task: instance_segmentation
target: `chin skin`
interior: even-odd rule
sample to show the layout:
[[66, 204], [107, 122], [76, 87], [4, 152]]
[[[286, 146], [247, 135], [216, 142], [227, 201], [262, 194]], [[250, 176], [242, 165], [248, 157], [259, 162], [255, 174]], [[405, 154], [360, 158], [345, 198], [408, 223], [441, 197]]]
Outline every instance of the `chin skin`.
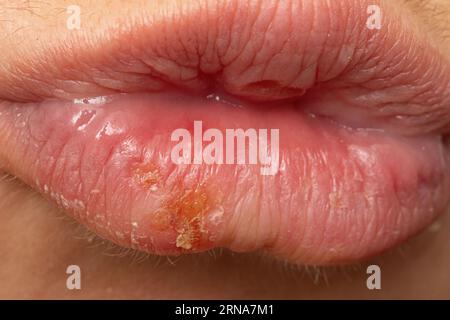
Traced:
[[[51, 298], [64, 299], [78, 298], [83, 299], [116, 298], [147, 299], [297, 299], [308, 298], [327, 299], [338, 298], [387, 299], [391, 298], [410, 299], [450, 299], [450, 257], [447, 253], [450, 249], [450, 215], [446, 214], [421, 234], [401, 247], [366, 262], [340, 268], [308, 268], [286, 265], [256, 253], [242, 254], [231, 254], [226, 251], [183, 256], [178, 258], [154, 257], [131, 251], [126, 251], [106, 241], [94, 237], [76, 222], [67, 217], [39, 195], [15, 179], [4, 177], [0, 184], [0, 254], [2, 261], [0, 268], [0, 299], [26, 298], [45, 299]], [[367, 266], [378, 263], [382, 271], [382, 290], [367, 290]], [[74, 264], [80, 266], [82, 277], [82, 290], [70, 290], [66, 289], [67, 267]]]

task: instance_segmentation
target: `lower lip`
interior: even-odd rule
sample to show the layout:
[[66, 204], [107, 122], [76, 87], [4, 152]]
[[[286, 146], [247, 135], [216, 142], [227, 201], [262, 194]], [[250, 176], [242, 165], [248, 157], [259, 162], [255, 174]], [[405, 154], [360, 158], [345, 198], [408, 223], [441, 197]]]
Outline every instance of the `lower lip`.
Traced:
[[[226, 247], [236, 251], [266, 250], [293, 263], [326, 264], [354, 261], [379, 253], [406, 239], [426, 226], [446, 207], [450, 187], [447, 171], [448, 157], [440, 137], [401, 137], [374, 130], [355, 130], [302, 112], [291, 106], [259, 108], [251, 105], [235, 106], [221, 100], [200, 98], [175, 94], [135, 94], [115, 97], [102, 104], [49, 102], [17, 106], [1, 106], [0, 124], [4, 133], [0, 139], [0, 145], [6, 152], [2, 159], [12, 171], [98, 234], [120, 245], [158, 254], [177, 254], [203, 251], [216, 247]], [[279, 167], [275, 175], [261, 175], [261, 164], [174, 164], [170, 154], [176, 143], [170, 140], [175, 129], [185, 128], [194, 134], [194, 121], [201, 121], [203, 131], [213, 127], [224, 133], [229, 129], [279, 129]]]

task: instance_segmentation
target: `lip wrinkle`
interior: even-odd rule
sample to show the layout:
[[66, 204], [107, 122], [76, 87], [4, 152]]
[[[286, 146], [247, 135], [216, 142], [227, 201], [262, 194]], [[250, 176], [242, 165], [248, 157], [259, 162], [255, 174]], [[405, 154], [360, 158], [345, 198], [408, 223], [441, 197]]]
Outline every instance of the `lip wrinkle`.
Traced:
[[[35, 101], [50, 97], [71, 98], [80, 96], [80, 90], [91, 95], [110, 94], [121, 92], [158, 91], [170, 85], [197, 91], [209, 88], [209, 81], [213, 80], [235, 95], [254, 97], [255, 92], [245, 92], [247, 85], [264, 81], [273, 81], [283, 86], [307, 90], [316, 83], [304, 75], [304, 68], [311, 64], [304, 64], [297, 70], [287, 67], [300, 58], [304, 61], [311, 60], [312, 54], [318, 70], [326, 70], [332, 65], [334, 76], [318, 72], [317, 82], [343, 83], [348, 86], [362, 84], [360, 79], [365, 71], [369, 80], [377, 77], [381, 68], [388, 69], [390, 63], [396, 64], [401, 56], [411, 48], [424, 48], [417, 54], [423, 58], [420, 67], [412, 67], [414, 57], [410, 55], [404, 57], [404, 71], [414, 73], [414, 77], [405, 82], [420, 91], [422, 82], [430, 79], [429, 98], [434, 91], [437, 102], [433, 104], [440, 109], [448, 103], [449, 82], [448, 76], [439, 75], [440, 70], [449, 70], [448, 62], [428, 40], [415, 22], [403, 16], [395, 4], [379, 3], [383, 13], [383, 28], [379, 30], [368, 30], [366, 8], [373, 3], [367, 0], [345, 2], [306, 2], [284, 1], [274, 5], [261, 1], [249, 6], [240, 1], [234, 1], [230, 4], [216, 2], [216, 11], [202, 5], [183, 4], [179, 8], [170, 1], [165, 2], [167, 9], [177, 8], [172, 19], [168, 20], [161, 12], [169, 12], [151, 5], [135, 8], [130, 4], [129, 15], [117, 17], [111, 12], [90, 35], [62, 32], [48, 41], [30, 42], [26, 63], [13, 58], [23, 56], [14, 52], [6, 52], [5, 57], [9, 59], [4, 72], [0, 73], [0, 96], [7, 100]], [[290, 16], [294, 10], [300, 18], [293, 22], [278, 16]], [[376, 60], [380, 68], [369, 72], [370, 60]], [[186, 83], [182, 80], [184, 72], [193, 73]], [[419, 80], [427, 68], [430, 74], [429, 79]], [[297, 84], [288, 77], [293, 72], [298, 74]], [[264, 72], [272, 63], [275, 68], [274, 72]], [[275, 63], [274, 57], [287, 56]], [[305, 26], [304, 21], [308, 16], [311, 23]], [[192, 55], [186, 56], [185, 51], [192, 51]], [[396, 48], [396, 55], [388, 52]], [[399, 85], [385, 81], [390, 86]], [[211, 60], [204, 57], [220, 57]], [[31, 95], [21, 99], [20, 95]], [[111, 81], [111, 85], [106, 84], [105, 80]], [[208, 27], [212, 20], [214, 27]], [[273, 89], [274, 93], [284, 91]], [[211, 29], [217, 30], [212, 36]], [[340, 57], [347, 49], [349, 52]]]
[[[255, 107], [232, 108], [224, 101], [174, 93], [119, 95], [100, 106], [66, 103], [59, 101], [1, 109], [0, 125], [8, 134], [0, 138], [1, 150], [16, 150], [3, 154], [10, 165], [9, 170], [34, 187], [78, 220], [104, 237], [121, 245], [155, 253], [173, 255], [203, 251], [217, 247], [226, 247], [238, 252], [263, 249], [276, 256], [294, 263], [325, 264], [355, 261], [381, 252], [413, 235], [434, 219], [443, 209], [448, 200], [449, 178], [446, 169], [449, 160], [442, 155], [444, 151], [439, 137], [405, 137], [377, 131], [354, 130], [317, 117], [310, 117], [296, 109], [285, 107], [265, 110]], [[232, 127], [250, 128], [275, 127], [280, 129], [280, 171], [278, 176], [262, 177], [256, 165], [176, 165], [169, 162], [171, 148], [170, 131], [176, 128], [193, 129], [194, 120], [203, 120], [207, 127], [222, 130]], [[28, 126], [45, 138], [40, 142], [33, 140], [29, 130], [15, 126], [18, 112], [33, 115]], [[73, 117], [94, 110], [97, 114], [81, 131]], [[118, 129], [97, 137], [107, 124]], [[364, 201], [370, 195], [375, 201]], [[373, 218], [377, 225], [368, 224]]]

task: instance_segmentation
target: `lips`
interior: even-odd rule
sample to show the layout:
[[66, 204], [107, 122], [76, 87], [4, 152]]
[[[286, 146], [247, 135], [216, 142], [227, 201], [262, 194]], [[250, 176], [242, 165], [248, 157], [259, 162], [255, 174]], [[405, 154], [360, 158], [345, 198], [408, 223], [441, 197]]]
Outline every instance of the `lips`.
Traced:
[[[70, 42], [65, 56], [51, 57], [32, 68], [16, 62], [27, 75], [19, 79], [4, 72], [0, 93], [1, 161], [5, 168], [22, 179], [96, 233], [120, 245], [159, 254], [195, 253], [217, 247], [226, 247], [236, 251], [264, 250], [293, 263], [316, 264], [341, 263], [363, 259], [392, 247], [424, 228], [444, 210], [449, 198], [448, 150], [444, 138], [448, 131], [449, 71], [446, 59], [393, 5], [383, 4], [383, 29], [370, 31], [366, 26], [368, 2], [285, 1], [252, 3], [210, 1], [208, 7], [173, 7], [174, 19], [168, 19], [161, 8], [146, 7], [130, 12], [133, 28], [115, 28], [112, 37], [100, 36], [95, 44], [77, 34], [77, 42]], [[173, 132], [182, 129], [196, 136], [195, 127], [200, 121], [202, 125], [200, 145], [203, 151], [213, 142], [203, 136], [209, 128], [226, 137], [227, 130], [279, 131], [279, 157], [274, 174], [261, 175], [261, 161], [240, 163], [234, 154], [232, 161], [202, 162], [177, 163], [173, 161]], [[60, 46], [44, 46], [37, 55]], [[57, 68], [48, 68], [50, 60]], [[225, 138], [220, 145], [227, 149]]]

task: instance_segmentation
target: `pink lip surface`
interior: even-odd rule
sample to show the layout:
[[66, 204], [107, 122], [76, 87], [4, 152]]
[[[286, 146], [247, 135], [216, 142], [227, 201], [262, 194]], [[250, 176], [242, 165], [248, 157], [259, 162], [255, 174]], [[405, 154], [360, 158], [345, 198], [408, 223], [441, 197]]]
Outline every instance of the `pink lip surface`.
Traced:
[[[122, 246], [164, 255], [200, 252], [219, 246], [236, 251], [263, 250], [294, 263], [315, 264], [345, 263], [378, 254], [420, 231], [443, 211], [450, 198], [449, 157], [444, 138], [448, 132], [449, 114], [450, 70], [447, 63], [434, 46], [414, 30], [415, 26], [386, 4], [379, 4], [387, 13], [383, 20], [390, 28], [369, 32], [365, 25], [367, 1], [332, 2], [324, 1], [283, 1], [276, 7], [262, 2], [256, 11], [238, 1], [205, 18], [192, 8], [179, 16], [175, 28], [160, 20], [129, 33], [123, 31], [112, 46], [101, 43], [88, 54], [76, 52], [81, 68], [73, 74], [67, 71], [66, 78], [76, 77], [88, 64], [95, 64], [97, 73], [88, 95], [79, 94], [82, 88], [74, 89], [72, 80], [61, 90], [52, 90], [44, 84], [37, 89], [29, 79], [53, 76], [42, 72], [32, 74], [42, 66], [35, 66], [26, 78], [12, 87], [0, 88], [0, 161], [4, 168], [22, 179], [96, 233]], [[193, 133], [194, 121], [201, 121], [205, 130], [212, 128], [224, 133], [228, 129], [279, 129], [279, 161], [275, 175], [261, 175], [261, 164], [175, 164], [170, 157], [174, 146], [171, 134], [182, 127]], [[106, 52], [106, 62], [92, 61], [92, 52]], [[285, 19], [289, 12], [297, 12], [302, 21]], [[175, 39], [175, 34], [187, 43]], [[55, 58], [58, 66], [64, 62]]]
[[[293, 262], [325, 263], [354, 260], [377, 253], [405, 239], [425, 226], [444, 208], [449, 195], [448, 156], [439, 137], [401, 137], [377, 131], [347, 128], [328, 120], [316, 118], [287, 106], [280, 110], [262, 112], [255, 107], [247, 106], [236, 108], [223, 102], [173, 94], [146, 94], [117, 97], [102, 105], [51, 102], [7, 108], [2, 116], [12, 126], [7, 144], [15, 147], [13, 159], [20, 159], [21, 177], [98, 234], [121, 245], [160, 254], [173, 254], [202, 251], [216, 247], [227, 247], [237, 251], [264, 249]], [[224, 131], [229, 128], [277, 128], [280, 132], [280, 153], [279, 172], [272, 176], [260, 175], [260, 165], [215, 164], [179, 165], [172, 162], [170, 156], [175, 143], [169, 139], [174, 129], [185, 128], [193, 133], [193, 122], [200, 119], [205, 129], [214, 128]]]

